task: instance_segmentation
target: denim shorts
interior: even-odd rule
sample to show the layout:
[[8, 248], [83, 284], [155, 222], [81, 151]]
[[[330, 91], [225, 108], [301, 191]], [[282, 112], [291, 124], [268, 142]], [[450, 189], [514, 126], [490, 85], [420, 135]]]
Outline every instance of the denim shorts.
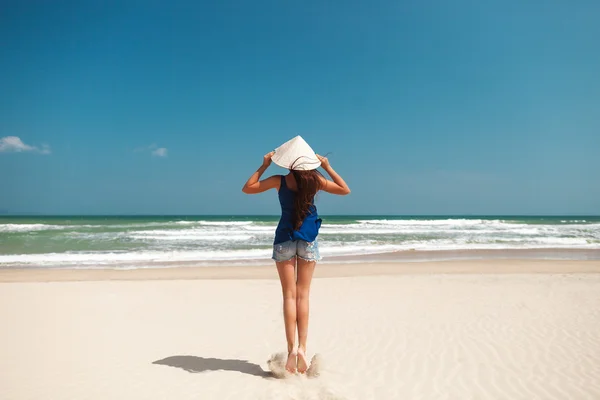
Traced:
[[302, 259], [308, 261], [317, 261], [321, 260], [319, 252], [317, 238], [312, 242], [307, 242], [303, 240], [289, 241], [273, 245], [273, 252], [272, 259], [278, 262], [287, 261], [297, 256]]

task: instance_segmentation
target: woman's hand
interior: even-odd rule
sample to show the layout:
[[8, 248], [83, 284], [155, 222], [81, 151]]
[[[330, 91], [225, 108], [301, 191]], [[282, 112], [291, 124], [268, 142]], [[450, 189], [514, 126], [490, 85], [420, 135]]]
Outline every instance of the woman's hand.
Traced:
[[316, 154], [321, 163], [321, 167], [329, 174], [333, 181], [331, 181], [321, 176], [321, 185], [320, 189], [325, 191], [329, 193], [340, 195], [346, 195], [350, 193], [350, 189], [343, 179], [334, 170], [331, 166], [327, 158]]
[[322, 168], [326, 169], [326, 168], [330, 167], [329, 161], [327, 158], [327, 157], [320, 156], [319, 154], [316, 154], [317, 157], [321, 163]]
[[268, 153], [263, 156], [263, 161], [262, 165], [258, 169], [248, 180], [243, 187], [242, 191], [247, 194], [254, 194], [261, 193], [269, 189], [275, 188], [279, 191], [280, 181], [280, 176], [276, 175], [272, 176], [261, 181], [260, 179], [262, 175], [270, 165], [272, 161], [272, 156], [276, 153], [273, 151]]
[[273, 151], [268, 153], [263, 157], [263, 164], [261, 164], [265, 167], [269, 167], [272, 161], [272, 156], [276, 153]]

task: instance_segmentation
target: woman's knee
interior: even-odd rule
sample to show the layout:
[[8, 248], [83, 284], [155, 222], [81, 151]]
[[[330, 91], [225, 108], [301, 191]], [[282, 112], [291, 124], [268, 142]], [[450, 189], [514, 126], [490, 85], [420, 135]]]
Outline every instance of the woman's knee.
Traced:
[[310, 288], [308, 287], [304, 287], [298, 286], [296, 290], [296, 298], [298, 301], [302, 301], [308, 299], [309, 295], [309, 292]]
[[283, 290], [283, 298], [287, 300], [296, 300], [297, 298], [297, 292], [296, 288], [289, 288]]

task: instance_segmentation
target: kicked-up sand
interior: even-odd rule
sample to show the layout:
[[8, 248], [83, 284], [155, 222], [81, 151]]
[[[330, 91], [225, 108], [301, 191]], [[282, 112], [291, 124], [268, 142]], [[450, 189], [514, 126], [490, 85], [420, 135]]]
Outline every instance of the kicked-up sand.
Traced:
[[319, 265], [312, 287], [308, 358], [317, 354], [311, 376], [272, 376], [282, 362], [279, 353], [285, 350], [280, 288], [274, 267], [249, 269], [236, 280], [231, 269], [185, 269], [83, 273], [79, 271], [0, 271], [0, 387], [0, 399], [181, 399], [357, 399], [524, 399], [600, 399], [600, 261], [479, 260], [467, 261], [339, 266]]

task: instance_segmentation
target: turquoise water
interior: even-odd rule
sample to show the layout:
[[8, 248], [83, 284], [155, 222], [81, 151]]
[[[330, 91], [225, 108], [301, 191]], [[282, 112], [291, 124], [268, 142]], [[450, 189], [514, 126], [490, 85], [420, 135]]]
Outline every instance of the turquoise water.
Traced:
[[[277, 216], [87, 216], [11, 217], [1, 216], [0, 221], [0, 267], [24, 266], [131, 267], [167, 265], [180, 262], [199, 263], [230, 261], [261, 260], [269, 258]], [[323, 216], [323, 224], [319, 238], [322, 255], [326, 257], [376, 254], [409, 251], [508, 249], [600, 249], [600, 217], [595, 216]]]

